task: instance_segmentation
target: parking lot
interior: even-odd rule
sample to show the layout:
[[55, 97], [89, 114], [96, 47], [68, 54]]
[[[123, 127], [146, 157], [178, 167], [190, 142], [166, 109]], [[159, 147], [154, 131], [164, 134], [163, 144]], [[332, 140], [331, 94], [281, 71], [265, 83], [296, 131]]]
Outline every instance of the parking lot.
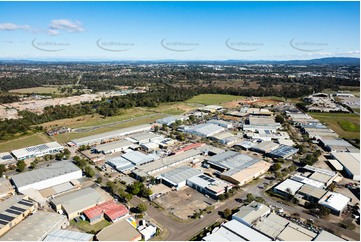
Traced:
[[195, 190], [187, 186], [178, 191], [172, 191], [154, 201], [161, 206], [169, 213], [174, 215], [179, 218], [184, 220], [187, 219], [194, 214], [195, 211], [199, 211], [199, 209], [203, 209], [215, 203], [216, 202], [214, 199], [208, 198], [202, 194]]

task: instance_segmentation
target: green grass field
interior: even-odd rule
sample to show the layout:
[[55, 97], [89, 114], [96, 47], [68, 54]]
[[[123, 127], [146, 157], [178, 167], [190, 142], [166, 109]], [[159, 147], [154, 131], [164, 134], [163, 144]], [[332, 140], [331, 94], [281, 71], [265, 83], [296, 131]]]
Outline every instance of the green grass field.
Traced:
[[106, 220], [103, 220], [95, 224], [91, 225], [89, 222], [81, 220], [78, 222], [73, 221], [75, 220], [71, 220], [70, 223], [71, 225], [76, 227], [80, 229], [85, 232], [91, 233], [95, 233], [108, 226], [112, 223]]
[[19, 93], [26, 94], [37, 93], [60, 94], [59, 89], [58, 91], [58, 86], [43, 86], [41, 87], [26, 88], [20, 89], [14, 89], [9, 91], [9, 92], [14, 93]]
[[21, 137], [20, 138], [0, 143], [0, 152], [4, 152], [22, 148], [35, 145], [42, 144], [42, 143], [51, 142], [52, 140], [50, 137], [43, 133], [38, 133], [30, 135]]
[[224, 95], [220, 94], [203, 94], [196, 96], [191, 99], [187, 100], [186, 103], [197, 103], [207, 105], [211, 105], [220, 104], [225, 102], [229, 102], [235, 100], [243, 98], [243, 96]]
[[357, 114], [332, 113], [314, 113], [310, 112], [309, 115], [327, 125], [330, 128], [336, 132], [340, 137], [353, 139], [354, 138], [360, 138], [360, 116]]

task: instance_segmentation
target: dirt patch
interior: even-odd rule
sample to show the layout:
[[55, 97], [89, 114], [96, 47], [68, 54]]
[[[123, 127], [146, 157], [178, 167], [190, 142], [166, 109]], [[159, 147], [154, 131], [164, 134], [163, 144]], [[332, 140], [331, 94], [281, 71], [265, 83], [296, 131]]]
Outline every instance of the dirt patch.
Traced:
[[180, 219], [185, 220], [189, 218], [189, 216], [193, 215], [195, 211], [199, 211], [199, 209], [203, 209], [210, 205], [206, 203], [206, 200], [212, 200], [206, 197], [190, 187], [185, 187], [178, 191], [173, 191], [159, 198], [155, 201], [161, 206], [169, 213], [174, 215]]

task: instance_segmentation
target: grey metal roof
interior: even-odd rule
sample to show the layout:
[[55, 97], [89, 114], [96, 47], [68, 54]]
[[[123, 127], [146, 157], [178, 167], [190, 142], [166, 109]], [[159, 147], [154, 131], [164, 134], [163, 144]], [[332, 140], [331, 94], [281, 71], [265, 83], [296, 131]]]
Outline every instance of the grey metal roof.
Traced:
[[155, 138], [159, 137], [159, 135], [153, 133], [147, 132], [140, 132], [142, 133], [133, 134], [135, 135], [130, 135], [129, 137], [139, 142], [144, 140], [148, 140], [148, 141]]
[[44, 239], [48, 233], [60, 228], [62, 226], [67, 223], [66, 216], [51, 212], [38, 211], [32, 215], [27, 218], [22, 222], [10, 230], [10, 231], [0, 238], [1, 241], [40, 241]]
[[59, 230], [54, 231], [49, 234], [48, 235], [44, 240], [45, 241], [91, 241], [93, 237], [93, 234], [84, 233], [75, 231], [67, 230], [63, 230], [59, 229]]
[[155, 157], [143, 153], [138, 151], [130, 151], [120, 156], [123, 158], [130, 161], [131, 162], [136, 165], [140, 165], [154, 160]]
[[69, 161], [59, 161], [55, 163], [54, 163], [47, 167], [44, 167], [33, 170], [15, 175], [11, 178], [17, 188], [22, 187], [27, 185], [32, 184], [52, 178], [62, 175], [74, 172], [80, 170], [76, 165]]
[[89, 207], [96, 205], [105, 201], [103, 197], [101, 196], [99, 192], [92, 188], [89, 187], [84, 189], [69, 193], [66, 194], [62, 196], [60, 196], [52, 200], [52, 203], [56, 205], [56, 206], [61, 205], [62, 205], [68, 214], [69, 214], [86, 209]]
[[185, 181], [195, 176], [201, 175], [202, 173], [202, 172], [196, 169], [192, 168], [188, 166], [181, 166], [183, 167], [176, 168], [168, 172], [161, 174], [160, 177], [169, 181], [175, 184], [177, 184]]
[[58, 149], [63, 149], [63, 146], [56, 142], [48, 142], [50, 143], [41, 144], [24, 148], [13, 150], [11, 152], [15, 157], [20, 158], [25, 156], [41, 154], [42, 153], [47, 152], [51, 150]]
[[319, 188], [306, 184], [303, 186], [302, 186], [298, 192], [299, 193], [314, 197], [320, 199], [327, 193], [327, 191], [323, 189]]
[[191, 133], [202, 136], [208, 136], [221, 132], [225, 130], [224, 128], [212, 123], [208, 123], [206, 124], [202, 124], [196, 125], [185, 130], [185, 132]]
[[298, 152], [298, 149], [290, 146], [284, 145], [280, 145], [279, 147], [274, 150], [268, 153], [271, 155], [277, 157], [286, 158]]
[[16, 218], [16, 217], [21, 216], [22, 213], [26, 211], [31, 207], [35, 205], [30, 201], [26, 199], [25, 200], [26, 196], [22, 195], [16, 195], [0, 203], [0, 229], [1, 229]]
[[101, 152], [102, 151], [106, 152], [109, 151], [116, 149], [127, 147], [132, 145], [133, 143], [127, 140], [119, 140], [121, 141], [117, 141], [103, 144], [96, 146], [96, 150]]
[[250, 161], [258, 161], [261, 159], [251, 157], [247, 155], [241, 154], [237, 152], [233, 151], [226, 151], [226, 152], [210, 157], [207, 161], [208, 163], [219, 167], [227, 170], [230, 169], [236, 169]]

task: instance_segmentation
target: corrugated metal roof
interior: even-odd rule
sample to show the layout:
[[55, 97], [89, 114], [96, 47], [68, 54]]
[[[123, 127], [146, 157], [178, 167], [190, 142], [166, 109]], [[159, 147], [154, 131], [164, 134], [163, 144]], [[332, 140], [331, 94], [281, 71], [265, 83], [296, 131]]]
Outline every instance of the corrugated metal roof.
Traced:
[[291, 192], [292, 196], [293, 195], [303, 186], [303, 183], [289, 179], [286, 179], [275, 187], [275, 189], [283, 192], [287, 192], [286, 190], [289, 188]]
[[177, 184], [183, 182], [187, 181], [186, 180], [198, 175], [200, 175], [203, 173], [202, 172], [196, 169], [192, 168], [188, 166], [181, 166], [183, 167], [176, 168], [168, 172], [161, 174], [159, 177], [167, 180], [173, 183], [173, 184]]
[[44, 167], [33, 170], [15, 175], [11, 178], [17, 188], [22, 187], [27, 185], [32, 184], [49, 179], [55, 177], [70, 173], [75, 172], [80, 170], [76, 165], [69, 161], [59, 161], [54, 163], [47, 167]]
[[327, 191], [323, 189], [319, 188], [306, 184], [305, 185], [301, 187], [301, 189], [297, 192], [300, 193], [314, 197], [320, 199], [325, 195]]
[[93, 234], [84, 233], [75, 231], [58, 229], [52, 232], [43, 240], [46, 241], [91, 241], [93, 238]]

